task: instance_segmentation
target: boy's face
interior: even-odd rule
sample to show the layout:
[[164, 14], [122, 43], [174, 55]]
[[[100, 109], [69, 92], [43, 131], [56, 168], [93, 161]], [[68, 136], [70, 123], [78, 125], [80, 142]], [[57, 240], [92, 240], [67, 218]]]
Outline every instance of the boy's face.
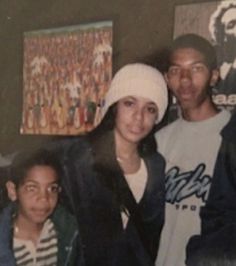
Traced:
[[210, 87], [214, 86], [217, 80], [219, 74], [217, 70], [211, 70], [207, 67], [204, 56], [198, 51], [192, 48], [179, 48], [173, 52], [171, 59], [171, 65], [165, 75], [166, 80], [170, 89], [179, 102], [180, 106], [184, 109], [194, 108], [198, 108], [203, 103], [210, 100], [210, 96], [209, 91]]
[[41, 224], [51, 215], [53, 211], [56, 206], [58, 199], [58, 195], [60, 191], [60, 188], [58, 184], [58, 178], [56, 173], [54, 169], [48, 166], [33, 166], [27, 173], [22, 183], [16, 188], [14, 184], [11, 182], [7, 184], [8, 193], [11, 200], [18, 200], [18, 214], [17, 219], [21, 219], [28, 223], [35, 224]]

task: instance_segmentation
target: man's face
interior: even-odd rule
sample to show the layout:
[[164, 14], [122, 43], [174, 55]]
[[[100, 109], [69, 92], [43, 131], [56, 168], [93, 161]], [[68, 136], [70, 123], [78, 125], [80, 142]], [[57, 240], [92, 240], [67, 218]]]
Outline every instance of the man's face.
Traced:
[[181, 108], [185, 110], [190, 109], [195, 109], [200, 107], [204, 102], [212, 100], [209, 91], [210, 87], [215, 85], [219, 74], [217, 70], [212, 71], [207, 67], [205, 59], [202, 53], [192, 48], [179, 48], [173, 52], [171, 59], [171, 64], [165, 76], [168, 85], [171, 91], [177, 99], [178, 103], [179, 103]]
[[234, 8], [232, 8], [226, 11], [222, 17], [221, 20], [222, 25], [224, 25], [224, 31], [226, 35], [230, 35], [235, 37], [236, 39], [236, 7]]

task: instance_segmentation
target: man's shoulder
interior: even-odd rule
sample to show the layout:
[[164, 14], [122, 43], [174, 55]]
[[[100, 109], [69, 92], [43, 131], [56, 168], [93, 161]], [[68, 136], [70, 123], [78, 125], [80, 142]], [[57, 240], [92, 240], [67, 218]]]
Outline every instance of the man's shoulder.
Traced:
[[158, 131], [156, 132], [155, 137], [157, 144], [158, 149], [157, 150], [164, 156], [166, 148], [169, 144], [170, 140], [173, 140], [173, 136], [175, 139], [176, 135], [176, 132], [180, 131], [178, 129], [180, 119], [178, 119], [174, 121], [162, 128]]
[[180, 121], [180, 119], [178, 119], [165, 126], [156, 132], [155, 135], [156, 140], [157, 140], [164, 137], [165, 138], [167, 138], [169, 135], [170, 134], [175, 130], [178, 125]]

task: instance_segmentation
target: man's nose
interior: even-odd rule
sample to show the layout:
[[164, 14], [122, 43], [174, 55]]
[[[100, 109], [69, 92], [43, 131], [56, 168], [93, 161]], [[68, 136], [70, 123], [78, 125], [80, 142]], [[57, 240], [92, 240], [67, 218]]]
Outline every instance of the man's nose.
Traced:
[[191, 79], [191, 71], [188, 69], [181, 69], [180, 74], [180, 78], [185, 80], [186, 79]]

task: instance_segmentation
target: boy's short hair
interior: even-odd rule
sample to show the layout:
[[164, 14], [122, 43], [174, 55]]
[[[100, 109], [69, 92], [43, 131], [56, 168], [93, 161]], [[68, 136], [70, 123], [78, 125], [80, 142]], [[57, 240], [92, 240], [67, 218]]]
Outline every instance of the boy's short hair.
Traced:
[[174, 52], [178, 49], [191, 48], [199, 52], [204, 56], [207, 67], [211, 70], [217, 69], [217, 59], [216, 52], [212, 44], [206, 39], [196, 34], [190, 33], [189, 34], [185, 34], [178, 37], [174, 40], [170, 48], [168, 59], [168, 67], [172, 66], [171, 65], [171, 60]]
[[55, 170], [56, 173], [58, 178], [58, 183], [60, 183], [60, 181], [62, 174], [62, 168], [61, 166], [58, 158], [54, 152], [44, 149], [39, 149], [37, 150], [25, 151], [17, 153], [17, 154], [13, 160], [11, 167], [10, 176], [10, 180], [17, 186], [19, 186], [24, 180], [29, 170], [33, 168], [35, 166], [48, 166]]

